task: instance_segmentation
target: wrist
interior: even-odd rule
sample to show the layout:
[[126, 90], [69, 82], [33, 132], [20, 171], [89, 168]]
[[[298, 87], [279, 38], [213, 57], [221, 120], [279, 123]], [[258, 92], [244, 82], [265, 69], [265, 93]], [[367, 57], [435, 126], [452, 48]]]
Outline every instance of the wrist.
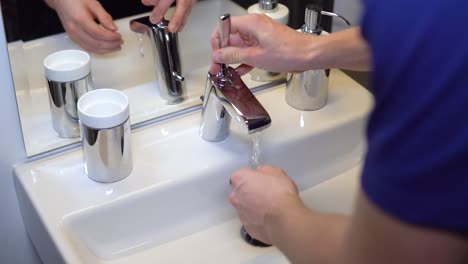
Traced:
[[302, 219], [312, 213], [303, 203], [298, 196], [291, 195], [278, 201], [275, 205], [265, 217], [265, 230], [270, 242], [275, 245], [282, 241], [288, 231], [290, 227], [295, 225], [295, 221]]
[[306, 49], [303, 57], [305, 70], [311, 70], [328, 68], [324, 60], [323, 59], [326, 48], [325, 50], [327, 44], [326, 41], [327, 36], [305, 35], [306, 39], [305, 44], [306, 42], [305, 49]]

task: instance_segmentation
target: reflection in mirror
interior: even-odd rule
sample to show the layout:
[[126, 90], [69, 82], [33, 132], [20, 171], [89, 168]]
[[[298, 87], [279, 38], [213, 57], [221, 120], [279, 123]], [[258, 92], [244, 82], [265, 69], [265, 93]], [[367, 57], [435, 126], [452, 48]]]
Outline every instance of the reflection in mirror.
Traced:
[[[151, 9], [142, 5], [140, 0], [134, 1], [121, 1], [117, 4], [116, 0], [98, 0], [102, 5], [115, 19], [119, 33], [123, 36], [124, 43], [120, 51], [104, 55], [91, 54], [92, 81], [95, 88], [110, 88], [122, 90], [130, 99], [130, 121], [132, 125], [145, 124], [147, 120], [163, 119], [172, 113], [194, 108], [201, 103], [199, 97], [203, 91], [211, 55], [209, 39], [212, 30], [220, 14], [242, 15], [246, 13], [246, 8], [258, 2], [258, 0], [198, 0], [186, 22], [184, 30], [178, 35], [179, 41], [180, 58], [182, 62], [182, 75], [185, 81], [187, 99], [178, 104], [169, 104], [161, 98], [158, 88], [158, 80], [149, 37], [133, 33], [129, 27], [129, 20], [147, 15]], [[79, 138], [68, 139], [59, 137], [53, 129], [44, 74], [43, 60], [48, 54], [65, 49], [81, 49], [63, 32], [63, 28], [55, 11], [49, 8], [43, 0], [2, 0], [1, 4], [11, 64], [26, 152], [28, 157], [73, 144], [79, 141]], [[289, 25], [293, 28], [299, 28], [304, 20], [304, 10], [307, 0], [279, 0], [290, 8]], [[244, 78], [244, 82], [251, 88], [265, 84]], [[333, 0], [324, 1], [324, 10], [333, 11]], [[325, 16], [323, 23], [326, 30], [330, 24]], [[165, 17], [169, 20], [173, 11], [171, 8]]]
[[[161, 98], [158, 88], [155, 65], [152, 52], [152, 43], [148, 37], [131, 31], [129, 27], [129, 21], [150, 13], [141, 13], [114, 20], [122, 37], [124, 42], [122, 50], [104, 55], [91, 54], [91, 69], [92, 81], [94, 89], [105, 88], [120, 89], [128, 96], [130, 104], [130, 121], [133, 125], [200, 104], [200, 96], [203, 92], [211, 56], [211, 49], [209, 41], [211, 32], [219, 14], [228, 12], [234, 15], [245, 14], [245, 9], [228, 0], [201, 0], [194, 7], [188, 19], [184, 29], [179, 35], [180, 58], [183, 66], [182, 71], [185, 81], [187, 99], [177, 104], [169, 104]], [[5, 22], [9, 41], [8, 45], [11, 67], [16, 91], [17, 99], [27, 156], [32, 156], [77, 142], [80, 138], [60, 138], [52, 126], [52, 119], [49, 108], [49, 101], [43, 61], [51, 53], [67, 49], [81, 49], [64, 32], [40, 37], [35, 24], [27, 26], [21, 16], [35, 11], [33, 5], [43, 1], [27, 0], [17, 0], [18, 8], [14, 10], [14, 0], [2, 1], [2, 9], [6, 17], [18, 23], [20, 33], [14, 34], [15, 23]], [[47, 25], [51, 23], [42, 17], [36, 24]], [[171, 18], [172, 8], [167, 13], [166, 18]], [[137, 5], [141, 5], [140, 1], [127, 1]], [[32, 2], [30, 6], [25, 2]]]

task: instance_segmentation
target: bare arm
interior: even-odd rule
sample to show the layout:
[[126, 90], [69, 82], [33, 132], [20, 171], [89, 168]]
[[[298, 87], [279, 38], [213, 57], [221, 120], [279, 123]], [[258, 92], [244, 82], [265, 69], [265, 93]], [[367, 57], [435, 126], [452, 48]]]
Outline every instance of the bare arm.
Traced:
[[314, 37], [314, 41], [310, 41], [310, 51], [308, 59], [309, 64], [309, 68], [313, 69], [332, 68], [337, 68], [360, 71], [370, 70], [371, 66], [370, 50], [366, 42], [362, 37], [360, 27], [354, 27], [339, 32], [328, 35], [324, 35], [319, 37]]
[[262, 241], [274, 244], [294, 263], [349, 264], [388, 264], [392, 263], [431, 264], [460, 264], [468, 262], [468, 240], [467, 235], [408, 224], [388, 215], [372, 204], [361, 192], [358, 197], [353, 215], [349, 217], [338, 215], [322, 214], [314, 212], [305, 207], [297, 194], [297, 190], [292, 182], [283, 171], [273, 166], [260, 166], [255, 170], [244, 168], [234, 173], [231, 178], [233, 189], [230, 199], [237, 211], [241, 221], [252, 236]]
[[468, 262], [468, 238], [463, 235], [407, 224], [387, 215], [376, 207], [360, 193], [353, 216], [349, 218], [338, 215], [313, 214], [310, 210], [298, 208], [292, 211], [292, 215], [275, 218], [270, 221], [268, 227], [273, 244], [288, 256], [293, 263], [309, 263], [352, 264], [375, 263], [384, 264], [389, 263], [460, 264]]
[[314, 69], [337, 68], [357, 70], [370, 70], [370, 52], [366, 42], [361, 36], [359, 26], [333, 34], [317, 36], [304, 34], [279, 23], [264, 15], [252, 14], [247, 16], [231, 17], [231, 28], [230, 47], [219, 49], [217, 44], [218, 32], [216, 27], [211, 37], [211, 43], [213, 50], [213, 63], [210, 70], [213, 73], [219, 71], [218, 63], [243, 64], [239, 69], [239, 73], [243, 74], [249, 71], [252, 67], [256, 67], [275, 72], [299, 72]]

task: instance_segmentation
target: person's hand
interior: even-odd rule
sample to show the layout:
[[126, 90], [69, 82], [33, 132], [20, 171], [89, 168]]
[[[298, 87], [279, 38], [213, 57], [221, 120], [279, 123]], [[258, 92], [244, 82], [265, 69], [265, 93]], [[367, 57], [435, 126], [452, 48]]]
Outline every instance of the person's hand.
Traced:
[[231, 25], [230, 46], [222, 49], [218, 48], [218, 40], [219, 34], [217, 26], [211, 36], [211, 43], [213, 51], [213, 62], [210, 68], [210, 73], [217, 73], [220, 69], [219, 63], [232, 64], [241, 64], [238, 68], [239, 74], [243, 75], [255, 67], [274, 72], [301, 72], [309, 69], [308, 61], [308, 57], [312, 52], [307, 44], [314, 40], [315, 36], [307, 35], [296, 31], [262, 14], [252, 14], [231, 18]]
[[298, 195], [298, 191], [296, 186], [284, 171], [276, 167], [269, 165], [260, 165], [255, 170], [248, 168], [242, 168], [232, 174], [230, 179], [233, 190], [230, 196], [230, 202], [236, 209], [241, 222], [249, 234], [256, 239], [266, 243], [272, 243], [271, 233], [268, 225], [287, 214], [290, 209], [304, 206], [303, 205]]
[[84, 49], [90, 52], [102, 54], [114, 51], [120, 50], [123, 42], [121, 35], [117, 32], [117, 28], [113, 21], [112, 17], [107, 13], [98, 1], [94, 0], [46, 0], [47, 4], [56, 11], [61, 21], [64, 28], [72, 40]]
[[166, 12], [174, 1], [176, 1], [176, 5], [175, 10], [171, 18], [167, 29], [171, 32], [180, 32], [183, 28], [186, 22], [187, 18], [191, 11], [194, 4], [195, 4], [196, 0], [141, 0], [142, 3], [147, 6], [154, 6], [150, 16], [150, 21], [153, 23], [157, 23], [162, 20]]

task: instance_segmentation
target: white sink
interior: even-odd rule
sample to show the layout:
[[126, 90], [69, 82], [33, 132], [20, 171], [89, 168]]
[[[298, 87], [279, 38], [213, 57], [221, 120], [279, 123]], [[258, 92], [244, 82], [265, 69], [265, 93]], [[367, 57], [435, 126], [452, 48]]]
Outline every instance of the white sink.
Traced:
[[[240, 225], [234, 210], [229, 203], [229, 177], [237, 168], [248, 165], [252, 142], [237, 123], [232, 123], [232, 134], [223, 142], [213, 143], [202, 140], [198, 135], [200, 110], [175, 119], [132, 131], [132, 144], [134, 169], [128, 178], [112, 184], [102, 184], [89, 180], [83, 172], [81, 151], [77, 149], [56, 156], [17, 166], [15, 170], [16, 187], [27, 230], [41, 258], [47, 263], [63, 262], [74, 263], [287, 263], [285, 257], [275, 248], [255, 248], [242, 241], [239, 234]], [[332, 70], [328, 105], [319, 111], [303, 112], [289, 107], [284, 100], [284, 84], [259, 92], [256, 96], [273, 118], [271, 127], [262, 132], [261, 154], [263, 162], [283, 167], [298, 185], [305, 203], [321, 211], [350, 212], [365, 145], [363, 133], [367, 115], [372, 105], [372, 97], [368, 92], [340, 71]]]

